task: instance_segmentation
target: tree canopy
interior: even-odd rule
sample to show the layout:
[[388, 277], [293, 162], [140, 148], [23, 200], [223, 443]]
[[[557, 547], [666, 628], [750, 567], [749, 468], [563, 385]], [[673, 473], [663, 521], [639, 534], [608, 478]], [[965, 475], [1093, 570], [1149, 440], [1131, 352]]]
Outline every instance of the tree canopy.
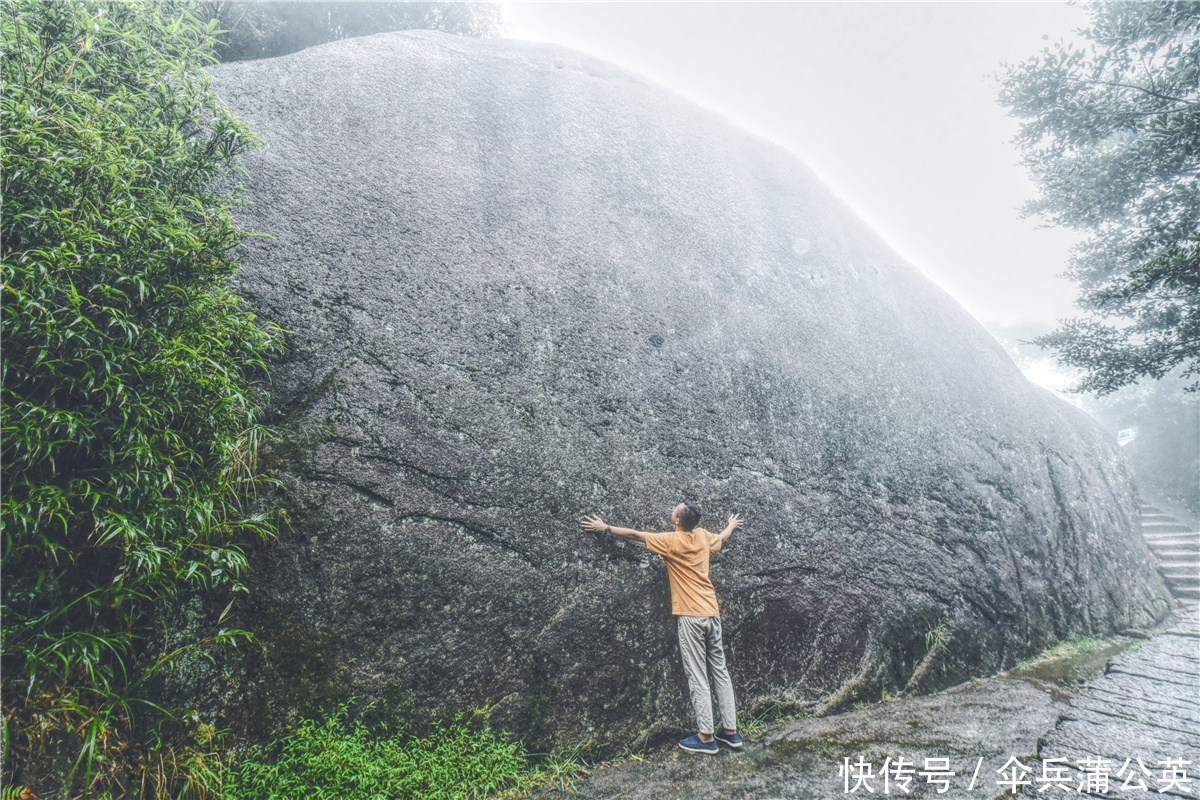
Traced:
[[[1079, 32], [1089, 43], [1085, 48], [1059, 42], [1028, 61], [1006, 68], [999, 100], [1023, 123], [1015, 142], [1040, 193], [1023, 212], [1087, 234], [1075, 249], [1064, 274], [1080, 284], [1078, 304], [1085, 316], [1063, 321], [1057, 330], [1036, 340], [1039, 345], [1056, 350], [1062, 363], [1081, 368], [1085, 374], [1078, 389], [1103, 395], [1144, 377], [1159, 378], [1176, 370], [1186, 379], [1200, 374], [1200, 2], [1096, 2], [1087, 5], [1091, 25]], [[1200, 380], [1191, 381], [1190, 390], [1200, 387]]]
[[282, 1], [246, 0], [200, 0], [204, 17], [218, 20], [219, 33], [216, 53], [223, 62], [280, 56], [312, 46], [341, 39], [399, 30], [424, 29], [475, 37], [496, 35], [502, 26], [503, 6], [495, 2], [426, 2], [410, 0], [288, 0]]

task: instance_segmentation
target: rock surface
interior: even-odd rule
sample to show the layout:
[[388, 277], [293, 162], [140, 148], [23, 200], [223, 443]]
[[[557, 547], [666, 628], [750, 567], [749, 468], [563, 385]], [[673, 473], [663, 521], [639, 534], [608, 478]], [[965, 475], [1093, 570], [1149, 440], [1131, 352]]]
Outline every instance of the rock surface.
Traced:
[[[747, 520], [713, 565], [741, 708], [829, 708], [889, 692], [930, 690], [996, 671], [1065, 638], [1151, 624], [1168, 610], [1167, 593], [1135, 528], [1137, 506], [1116, 446], [1081, 413], [1030, 384], [976, 321], [859, 222], [794, 156], [626, 71], [556, 46], [411, 32], [354, 39], [214, 71], [215, 90], [269, 145], [248, 159], [246, 226], [271, 234], [245, 245], [241, 289], [259, 312], [290, 331], [287, 355], [272, 367], [274, 422], [281, 439], [264, 455], [285, 481], [292, 525], [277, 544], [255, 555], [254, 595], [241, 620], [262, 642], [223, 691], [236, 725], [263, 730], [350, 694], [403, 722], [489, 705], [494, 723], [526, 735], [533, 748], [583, 744], [601, 753], [674, 733], [691, 725], [662, 563], [635, 544], [579, 531], [579, 516], [595, 512], [614, 524], [661, 531], [680, 498], [698, 498], [714, 530], [735, 510]], [[912, 681], [934, 641], [944, 643]]]

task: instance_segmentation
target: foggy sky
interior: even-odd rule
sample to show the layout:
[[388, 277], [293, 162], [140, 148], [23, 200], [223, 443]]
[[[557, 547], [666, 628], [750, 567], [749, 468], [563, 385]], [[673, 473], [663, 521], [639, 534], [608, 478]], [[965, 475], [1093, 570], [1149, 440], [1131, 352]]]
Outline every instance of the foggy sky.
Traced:
[[507, 3], [508, 37], [556, 42], [622, 64], [791, 149], [908, 259], [949, 292], [989, 328], [1016, 323], [1048, 330], [1056, 319], [1073, 315], [1074, 285], [1058, 277], [1076, 233], [1038, 228], [1038, 220], [1019, 220], [1017, 208], [1035, 193], [1010, 142], [1018, 127], [995, 101], [1001, 62], [1017, 63], [1087, 24], [1086, 12], [1062, 3], [618, 3]]

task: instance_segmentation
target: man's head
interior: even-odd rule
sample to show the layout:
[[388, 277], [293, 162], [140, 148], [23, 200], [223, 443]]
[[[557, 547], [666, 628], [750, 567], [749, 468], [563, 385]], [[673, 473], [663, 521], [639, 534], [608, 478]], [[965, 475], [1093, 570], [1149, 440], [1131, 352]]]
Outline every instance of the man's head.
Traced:
[[701, 509], [694, 503], [689, 501], [685, 501], [677, 506], [673, 511], [672, 516], [672, 521], [680, 530], [689, 531], [695, 528], [700, 521], [702, 514]]

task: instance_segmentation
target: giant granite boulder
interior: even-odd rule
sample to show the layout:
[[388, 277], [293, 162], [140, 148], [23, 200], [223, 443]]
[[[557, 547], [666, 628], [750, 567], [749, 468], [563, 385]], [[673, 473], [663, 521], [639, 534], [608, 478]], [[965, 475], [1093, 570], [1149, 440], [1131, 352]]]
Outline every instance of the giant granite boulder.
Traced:
[[740, 705], [748, 712], [772, 703], [820, 712], [887, 693], [926, 691], [995, 671], [1062, 639], [1148, 624], [1165, 613], [1169, 599], [1134, 526], [1137, 509], [1128, 473], [1112, 441], [1083, 414], [1028, 382], [994, 340], [960, 307], [857, 219], [791, 154], [625, 70], [556, 46], [408, 32], [341, 41], [281, 58], [231, 65], [213, 72], [217, 94], [268, 143], [248, 160], [246, 225], [271, 235], [246, 242], [240, 286], [258, 312], [290, 331], [286, 352], [271, 373], [276, 441], [263, 456], [286, 484], [291, 527], [254, 557], [254, 592], [241, 617], [261, 640], [224, 694], [247, 728], [276, 725], [350, 695], [405, 724], [467, 708], [490, 708], [493, 723], [529, 736], [533, 747], [585, 743], [600, 752], [688, 727], [690, 717], [662, 562], [635, 543], [580, 531], [584, 513], [645, 530], [667, 529], [672, 506], [694, 497], [716, 531], [733, 511], [746, 520], [712, 566]]

